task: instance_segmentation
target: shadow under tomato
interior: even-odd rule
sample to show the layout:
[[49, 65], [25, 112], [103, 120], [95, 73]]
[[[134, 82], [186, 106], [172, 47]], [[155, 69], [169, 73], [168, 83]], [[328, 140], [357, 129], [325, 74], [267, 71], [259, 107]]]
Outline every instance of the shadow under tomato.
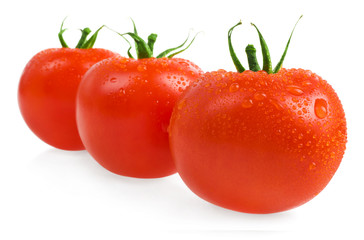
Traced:
[[85, 151], [66, 151], [55, 149], [48, 149], [34, 158], [27, 167], [37, 179], [36, 184], [47, 184], [46, 190], [56, 188], [59, 193], [71, 199], [75, 197], [89, 199], [98, 199], [102, 205], [108, 204], [121, 209], [126, 207], [145, 212], [149, 216], [153, 215], [164, 216], [171, 226], [170, 228], [177, 230], [190, 229], [189, 226], [196, 226], [191, 229], [198, 229], [202, 222], [205, 226], [219, 226], [223, 230], [272, 230], [282, 230], [290, 229], [294, 223], [297, 215], [292, 211], [273, 214], [249, 214], [232, 211], [213, 205], [198, 197], [188, 189], [181, 179], [178, 174], [162, 178], [152, 179], [140, 179], [116, 175], [103, 168]]

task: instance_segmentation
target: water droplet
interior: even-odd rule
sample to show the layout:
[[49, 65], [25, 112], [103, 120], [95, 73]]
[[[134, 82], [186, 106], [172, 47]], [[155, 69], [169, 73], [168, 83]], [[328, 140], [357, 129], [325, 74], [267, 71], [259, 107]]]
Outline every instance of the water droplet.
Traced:
[[311, 162], [309, 166], [309, 170], [315, 170], [316, 168], [316, 163], [315, 162]]
[[288, 86], [287, 86], [286, 90], [293, 95], [298, 96], [302, 95], [304, 92], [300, 87], [292, 85]]
[[243, 108], [251, 108], [253, 105], [253, 101], [250, 99], [244, 99], [241, 105], [242, 105]]
[[303, 82], [302, 83], [303, 86], [309, 86], [313, 84], [309, 81], [305, 81]]
[[316, 116], [321, 119], [325, 118], [327, 115], [327, 104], [326, 100], [322, 99], [316, 99], [315, 102], [314, 108]]
[[109, 80], [111, 83], [116, 83], [117, 81], [118, 80], [114, 77]]
[[281, 104], [274, 100], [270, 100], [271, 104], [275, 106], [277, 110], [282, 110], [283, 108]]
[[266, 98], [266, 94], [258, 92], [257, 91], [254, 95], [254, 99], [260, 101], [265, 99]]
[[121, 88], [119, 90], [120, 95], [125, 94], [126, 93], [125, 89]]
[[300, 101], [296, 98], [294, 97], [293, 96], [292, 101], [296, 103]]
[[137, 70], [140, 72], [142, 72], [147, 70], [147, 66], [145, 65], [141, 64], [137, 66]]
[[239, 84], [235, 82], [236, 83], [232, 83], [229, 88], [230, 93], [231, 92], [235, 92], [239, 90]]

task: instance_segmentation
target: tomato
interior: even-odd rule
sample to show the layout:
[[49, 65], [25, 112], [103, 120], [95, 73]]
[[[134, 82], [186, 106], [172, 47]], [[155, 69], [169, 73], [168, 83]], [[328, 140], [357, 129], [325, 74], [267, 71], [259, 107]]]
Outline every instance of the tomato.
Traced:
[[[202, 198], [216, 205], [233, 210], [250, 213], [273, 213], [287, 210], [303, 204], [311, 199], [324, 189], [338, 168], [343, 157], [346, 144], [346, 123], [344, 111], [340, 101], [333, 88], [322, 78], [308, 70], [298, 69], [280, 69], [281, 61], [273, 73], [270, 69], [269, 55], [264, 55], [262, 59], [267, 59], [264, 70], [257, 70], [261, 67], [256, 65], [255, 50], [251, 44], [248, 49], [249, 64], [256, 71], [246, 70], [239, 72], [229, 72], [222, 70], [207, 73], [195, 81], [184, 93], [177, 103], [172, 115], [169, 129], [171, 150], [177, 170], [183, 180], [192, 191]], [[233, 59], [236, 59], [230, 40], [232, 28], [229, 32], [229, 44]], [[258, 29], [264, 52], [269, 51]], [[234, 60], [235, 66], [242, 67], [241, 63]]]
[[[22, 116], [29, 127], [40, 139], [52, 146], [60, 149], [69, 150], [82, 150], [84, 147], [79, 136], [76, 124], [75, 113], [75, 105], [77, 90], [80, 81], [85, 72], [94, 64], [104, 59], [117, 55], [117, 54], [104, 49], [82, 48], [68, 48], [65, 44], [62, 37], [63, 31], [61, 27], [60, 40], [64, 47], [60, 48], [47, 49], [38, 53], [29, 61], [24, 70], [21, 77], [18, 90], [18, 101]], [[90, 30], [86, 28], [83, 31], [84, 38]], [[90, 38], [94, 43], [96, 34]], [[88, 47], [92, 47], [93, 43], [87, 42]]]
[[[92, 67], [84, 76], [79, 87], [77, 99], [77, 122], [80, 135], [86, 149], [100, 165], [112, 172], [121, 175], [140, 178], [152, 178], [168, 176], [176, 172], [170, 153], [167, 130], [173, 107], [181, 93], [191, 82], [201, 74], [201, 70], [193, 63], [185, 59], [163, 57], [155, 58], [149, 55], [145, 58], [141, 57], [144, 48], [152, 54], [151, 48], [143, 40], [139, 40], [143, 45], [138, 47], [138, 59], [115, 57], [100, 62]], [[140, 39], [138, 35], [130, 34], [134, 37]]]

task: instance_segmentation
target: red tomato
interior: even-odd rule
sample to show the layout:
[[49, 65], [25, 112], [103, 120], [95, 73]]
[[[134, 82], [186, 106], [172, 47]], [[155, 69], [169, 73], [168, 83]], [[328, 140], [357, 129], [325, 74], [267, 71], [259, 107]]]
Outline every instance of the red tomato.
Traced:
[[175, 58], [147, 58], [138, 60], [120, 57], [115, 57], [103, 61], [93, 66], [85, 75], [79, 87], [77, 105], [77, 120], [80, 136], [87, 150], [102, 166], [114, 173], [126, 176], [145, 178], [164, 177], [176, 172], [169, 148], [167, 129], [174, 104], [181, 93], [189, 83], [199, 76], [201, 71], [197, 66], [187, 60]]
[[222, 71], [207, 73], [189, 88], [178, 103], [172, 116], [170, 128], [171, 149], [179, 174], [192, 191], [201, 197], [220, 206], [239, 211], [255, 213], [268, 213], [286, 210], [303, 204], [318, 194], [328, 183], [337, 169], [344, 154], [346, 139], [346, 125], [344, 113], [340, 102], [334, 91], [328, 83], [309, 71], [292, 69], [288, 70], [282, 69], [278, 74], [269, 75], [264, 72], [245, 71], [244, 73], [235, 73]]
[[346, 144], [346, 123], [344, 111], [337, 95], [329, 84], [311, 71], [299, 69], [282, 69], [270, 75], [265, 71], [244, 70], [240, 73], [221, 70], [207, 73], [193, 83], [184, 93], [177, 103], [172, 115], [169, 129], [171, 150], [177, 170], [183, 180], [192, 191], [205, 200], [228, 209], [251, 213], [271, 213], [287, 210], [298, 206], [308, 201], [318, 194], [328, 183], [338, 168], [344, 153]]
[[45, 142], [54, 147], [66, 150], [82, 150], [84, 147], [79, 136], [76, 124], [75, 115], [75, 103], [78, 85], [85, 72], [94, 64], [102, 60], [117, 55], [110, 51], [102, 49], [84, 49], [56, 48], [45, 50], [39, 53], [32, 58], [27, 65], [24, 70], [19, 84], [18, 95], [19, 106], [24, 119], [31, 130], [41, 139]]
[[77, 90], [80, 81], [85, 72], [94, 64], [104, 59], [117, 55], [110, 51], [103, 49], [84, 49], [64, 47], [44, 50], [38, 53], [29, 61], [24, 70], [21, 77], [18, 90], [18, 101], [22, 116], [29, 127], [40, 139], [54, 147], [66, 150], [82, 150], [84, 147], [79, 136], [76, 124], [75, 113], [75, 105]]

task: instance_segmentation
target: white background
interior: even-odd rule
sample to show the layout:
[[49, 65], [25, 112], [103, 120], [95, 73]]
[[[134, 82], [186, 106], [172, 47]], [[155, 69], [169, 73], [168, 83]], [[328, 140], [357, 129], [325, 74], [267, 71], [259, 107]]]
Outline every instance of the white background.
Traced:
[[[335, 237], [354, 239], [364, 239], [363, 226], [364, 206], [364, 163], [363, 159], [364, 133], [363, 101], [364, 85], [363, 63], [364, 19], [360, 0], [333, 1], [242, 1], [221, 0], [217, 1], [161, 1], [121, 1], [86, 1], [17, 1], [0, 2], [0, 82], [1, 123], [0, 128], [0, 239], [196, 239], [308, 239]], [[65, 33], [66, 40], [72, 47], [78, 40], [79, 28], [89, 27], [94, 30], [103, 24], [121, 32], [132, 31], [130, 16], [135, 20], [140, 34], [146, 38], [151, 31], [160, 34], [155, 46], [156, 53], [177, 45], [184, 40], [191, 28], [196, 32], [202, 31], [191, 48], [179, 56], [192, 60], [205, 71], [223, 69], [235, 71], [227, 48], [227, 30], [241, 19], [244, 24], [233, 33], [234, 46], [243, 63], [247, 66], [243, 51], [247, 43], [254, 43], [258, 50], [258, 36], [249, 23], [254, 22], [261, 30], [270, 48], [273, 65], [278, 61], [294, 25], [300, 14], [304, 15], [297, 27], [283, 67], [309, 69], [319, 74], [333, 86], [343, 103], [348, 123], [348, 141], [346, 154], [338, 171], [326, 189], [310, 202], [298, 208], [283, 213], [264, 215], [245, 214], [223, 209], [208, 203], [194, 195], [183, 183], [177, 174], [166, 178], [150, 180], [132, 179], [111, 174], [98, 165], [85, 151], [71, 152], [57, 150], [40, 141], [26, 126], [19, 112], [17, 102], [17, 86], [22, 70], [31, 57], [42, 49], [60, 47], [57, 37], [61, 21], [68, 16], [64, 27], [74, 29]], [[128, 47], [120, 37], [109, 31], [101, 31], [95, 46], [110, 49], [125, 55]]]

